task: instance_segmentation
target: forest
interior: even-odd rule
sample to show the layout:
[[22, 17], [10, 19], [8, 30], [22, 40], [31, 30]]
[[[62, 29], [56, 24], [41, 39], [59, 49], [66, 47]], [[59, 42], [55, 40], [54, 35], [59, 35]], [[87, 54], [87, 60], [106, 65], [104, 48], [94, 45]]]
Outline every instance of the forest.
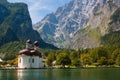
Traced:
[[[86, 67], [87, 65], [92, 66], [109, 66], [111, 67], [120, 66], [120, 48], [118, 47], [110, 46], [112, 47], [105, 46], [103, 47], [99, 47], [91, 49], [86, 49], [72, 50], [64, 49], [56, 50], [46, 49], [48, 50], [43, 49], [39, 49], [40, 52], [44, 54], [46, 59], [46, 63], [48, 67], [52, 67], [53, 65], [54, 60], [56, 62], [55, 65], [62, 65], [60, 66], [65, 67], [67, 64], [67, 66], [82, 67]], [[7, 65], [8, 64], [13, 65], [17, 65], [17, 62], [18, 52], [25, 47], [23, 44], [23, 42], [12, 42], [10, 43], [5, 45], [0, 48], [0, 58], [5, 61], [1, 64], [3, 65]], [[20, 43], [22, 44], [19, 44]]]

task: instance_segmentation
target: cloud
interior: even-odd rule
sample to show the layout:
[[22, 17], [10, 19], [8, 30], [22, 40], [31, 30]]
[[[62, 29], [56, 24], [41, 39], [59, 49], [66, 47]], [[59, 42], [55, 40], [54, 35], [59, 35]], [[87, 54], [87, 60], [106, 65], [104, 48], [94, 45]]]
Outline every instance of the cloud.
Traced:
[[27, 4], [28, 4], [29, 11], [32, 19], [32, 22], [35, 23], [39, 21], [46, 15], [52, 12], [55, 12], [57, 8], [63, 5], [69, 1], [71, 0], [9, 0], [7, 1], [14, 2], [23, 2]]

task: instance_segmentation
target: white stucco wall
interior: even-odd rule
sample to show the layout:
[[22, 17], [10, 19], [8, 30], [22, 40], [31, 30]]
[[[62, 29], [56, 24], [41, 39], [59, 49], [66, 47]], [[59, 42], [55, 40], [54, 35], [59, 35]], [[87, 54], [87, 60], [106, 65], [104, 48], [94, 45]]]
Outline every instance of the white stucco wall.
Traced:
[[[30, 68], [30, 66], [31, 66], [29, 61], [30, 57], [31, 56], [22, 55], [18, 57], [18, 67], [21, 68]], [[21, 63], [20, 61], [21, 58]]]
[[[33, 56], [32, 55], [31, 60], [32, 66], [30, 67], [35, 68], [39, 68], [39, 56]], [[34, 60], [34, 62], [32, 62], [33, 58]]]
[[44, 68], [45, 66], [45, 59], [41, 58], [40, 59], [40, 63], [39, 64], [40, 68]]
[[[20, 55], [18, 58], [18, 68], [44, 68], [44, 63], [45, 65], [44, 61], [45, 62], [43, 58], [41, 58], [38, 56], [32, 56]], [[21, 58], [21, 63], [20, 61]], [[34, 59], [34, 60], [33, 61], [33, 59]]]

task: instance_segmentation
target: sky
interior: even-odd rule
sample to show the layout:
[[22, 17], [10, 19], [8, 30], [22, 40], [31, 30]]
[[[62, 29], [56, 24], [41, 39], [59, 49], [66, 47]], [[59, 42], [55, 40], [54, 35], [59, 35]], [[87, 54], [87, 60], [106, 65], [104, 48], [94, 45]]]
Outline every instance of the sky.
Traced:
[[27, 4], [28, 6], [28, 7], [30, 14], [33, 24], [37, 23], [38, 22], [42, 19], [48, 14], [56, 11], [58, 7], [60, 7], [64, 5], [70, 1], [71, 0], [7, 0], [12, 3], [19, 2], [23, 2]]

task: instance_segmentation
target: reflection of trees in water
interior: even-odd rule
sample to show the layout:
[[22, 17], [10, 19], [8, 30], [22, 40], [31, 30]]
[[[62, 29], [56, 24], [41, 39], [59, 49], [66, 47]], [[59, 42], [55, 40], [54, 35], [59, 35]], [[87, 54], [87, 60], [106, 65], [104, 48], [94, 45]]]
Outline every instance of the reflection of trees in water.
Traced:
[[17, 71], [15, 70], [0, 70], [0, 80], [17, 80]]
[[56, 80], [69, 80], [72, 75], [71, 74], [71, 70], [69, 69], [48, 69], [47, 71], [46, 69], [45, 76], [47, 79]]
[[32, 69], [16, 70], [0, 70], [0, 80], [120, 80], [120, 78], [118, 77], [120, 77], [119, 73], [120, 75], [120, 68], [94, 68], [90, 69], [92, 68], [88, 69], [84, 68], [85, 69]]
[[53, 69], [47, 69], [45, 72], [45, 76], [47, 79], [51, 79], [55, 80], [53, 74], [53, 72], [54, 74]]

